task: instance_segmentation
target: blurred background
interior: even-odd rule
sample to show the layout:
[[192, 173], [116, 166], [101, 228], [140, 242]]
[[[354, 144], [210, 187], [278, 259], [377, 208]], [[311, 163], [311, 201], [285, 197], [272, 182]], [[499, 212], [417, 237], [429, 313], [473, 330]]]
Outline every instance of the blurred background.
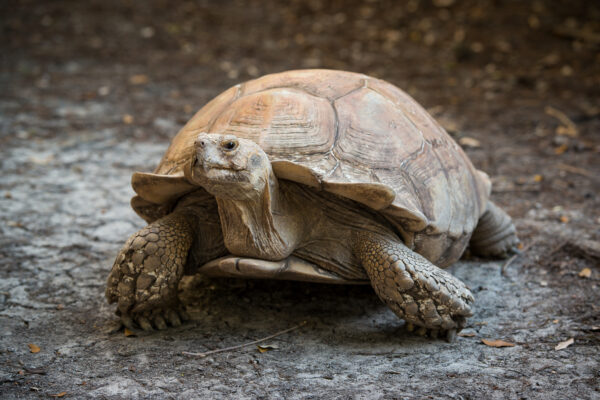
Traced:
[[[89, 395], [95, 398], [166, 398], [176, 393], [179, 398], [307, 398], [293, 395], [298, 390], [326, 399], [335, 392], [342, 398], [412, 397], [501, 398], [591, 398], [598, 392], [600, 307], [600, 1], [575, 0], [412, 0], [206, 1], [126, 0], [50, 1], [14, 0], [0, 2], [0, 391], [10, 398]], [[269, 73], [301, 68], [330, 68], [360, 72], [387, 80], [406, 91], [428, 110], [464, 148], [476, 166], [493, 177], [493, 199], [514, 217], [525, 254], [506, 263], [472, 260], [458, 263], [451, 271], [471, 287], [478, 303], [465, 335], [452, 345], [402, 332], [400, 321], [378, 302], [371, 289], [274, 282], [215, 283], [187, 290], [195, 321], [181, 328], [135, 339], [104, 329], [117, 319], [103, 297], [105, 281], [117, 251], [127, 237], [144, 225], [129, 207], [131, 172], [153, 170], [174, 134], [205, 103], [230, 86]], [[184, 358], [181, 351], [203, 351], [242, 343], [295, 325], [308, 318], [309, 325], [275, 343], [277, 350], [259, 354], [254, 347], [201, 361]], [[500, 350], [482, 345], [481, 338], [507, 340], [516, 346]], [[554, 350], [569, 338], [574, 339], [569, 349]]]

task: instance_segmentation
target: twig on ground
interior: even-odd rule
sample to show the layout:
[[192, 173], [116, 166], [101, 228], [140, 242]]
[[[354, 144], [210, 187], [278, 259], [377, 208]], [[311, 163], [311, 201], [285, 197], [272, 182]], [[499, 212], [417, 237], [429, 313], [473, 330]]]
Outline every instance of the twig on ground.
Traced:
[[530, 192], [534, 193], [537, 192], [541, 192], [541, 188], [539, 187], [512, 187], [508, 188], [498, 188], [493, 189], [493, 193], [513, 193], [526, 192]]
[[558, 168], [568, 172], [581, 175], [590, 178], [594, 176], [590, 171], [577, 167], [562, 163], [558, 163], [557, 166]]
[[576, 124], [563, 112], [555, 108], [550, 106], [546, 106], [544, 110], [546, 114], [555, 118], [559, 121], [562, 125], [557, 128], [557, 134], [562, 135], [573, 137], [578, 136], [578, 130]]
[[236, 350], [245, 347], [253, 345], [273, 338], [284, 334], [300, 328], [305, 325], [306, 325], [307, 321], [303, 321], [303, 322], [295, 326], [278, 332], [269, 336], [250, 342], [234, 346], [218, 349], [200, 353], [186, 352], [182, 352], [183, 356], [184, 355], [201, 358], [214, 354], [224, 352]]
[[564, 248], [569, 242], [569, 241], [570, 240], [566, 239], [564, 240], [563, 240], [557, 245], [549, 252], [547, 254], [546, 259], [552, 256]]
[[573, 240], [569, 241], [566, 245], [567, 249], [570, 253], [587, 259], [591, 261], [596, 261], [600, 260], [600, 242], [598, 241], [580, 239], [578, 240]]
[[594, 44], [600, 44], [600, 34], [587, 30], [581, 30], [573, 28], [563, 27], [559, 27], [553, 30], [553, 32], [556, 36], [565, 37], [569, 39], [573, 39], [580, 40]]

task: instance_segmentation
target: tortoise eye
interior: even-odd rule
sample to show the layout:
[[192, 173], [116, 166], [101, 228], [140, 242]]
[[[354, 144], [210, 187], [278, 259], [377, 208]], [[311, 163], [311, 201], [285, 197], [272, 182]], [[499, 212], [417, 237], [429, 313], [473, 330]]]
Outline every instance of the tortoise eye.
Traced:
[[235, 140], [225, 140], [227, 141], [223, 141], [221, 145], [223, 149], [229, 151], [233, 150], [238, 147], [238, 142]]

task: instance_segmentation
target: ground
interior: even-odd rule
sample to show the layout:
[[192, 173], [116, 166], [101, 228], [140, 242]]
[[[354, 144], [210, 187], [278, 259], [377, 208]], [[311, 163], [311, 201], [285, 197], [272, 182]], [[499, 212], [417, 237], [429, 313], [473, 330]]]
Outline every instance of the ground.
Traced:
[[[0, 117], [0, 390], [3, 398], [282, 398], [457, 398], [600, 399], [600, 265], [600, 136], [600, 9], [595, 1], [367, 1], [258, 1], [140, 2], [104, 1], [3, 2], [1, 6]], [[402, 323], [377, 299], [370, 288], [281, 282], [189, 279], [182, 286], [182, 297], [194, 321], [164, 332], [129, 336], [114, 330], [116, 318], [103, 297], [105, 282], [117, 251], [128, 236], [144, 225], [129, 207], [131, 172], [153, 170], [171, 138], [196, 109], [230, 85], [270, 72], [313, 67], [344, 69], [370, 74], [397, 84], [425, 106], [465, 148], [476, 166], [489, 173], [494, 183], [493, 199], [514, 217], [523, 245], [523, 255], [506, 262], [467, 257], [449, 269], [474, 291], [476, 312], [454, 344], [406, 333]], [[274, 347], [261, 354], [255, 345], [198, 359], [181, 354], [243, 344], [305, 322], [304, 326], [262, 343]], [[514, 347], [490, 347], [482, 339], [510, 341]], [[573, 343], [560, 351], [556, 346], [572, 337]]]

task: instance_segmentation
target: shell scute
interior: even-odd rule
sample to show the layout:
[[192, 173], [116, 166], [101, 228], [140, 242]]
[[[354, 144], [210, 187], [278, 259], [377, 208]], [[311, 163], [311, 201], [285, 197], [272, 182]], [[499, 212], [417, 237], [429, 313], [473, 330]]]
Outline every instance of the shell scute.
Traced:
[[314, 96], [323, 98], [331, 101], [364, 86], [368, 77], [361, 74], [330, 70], [296, 70], [267, 75], [245, 83], [242, 88], [243, 94], [248, 94], [276, 88], [294, 88], [305, 92]]

